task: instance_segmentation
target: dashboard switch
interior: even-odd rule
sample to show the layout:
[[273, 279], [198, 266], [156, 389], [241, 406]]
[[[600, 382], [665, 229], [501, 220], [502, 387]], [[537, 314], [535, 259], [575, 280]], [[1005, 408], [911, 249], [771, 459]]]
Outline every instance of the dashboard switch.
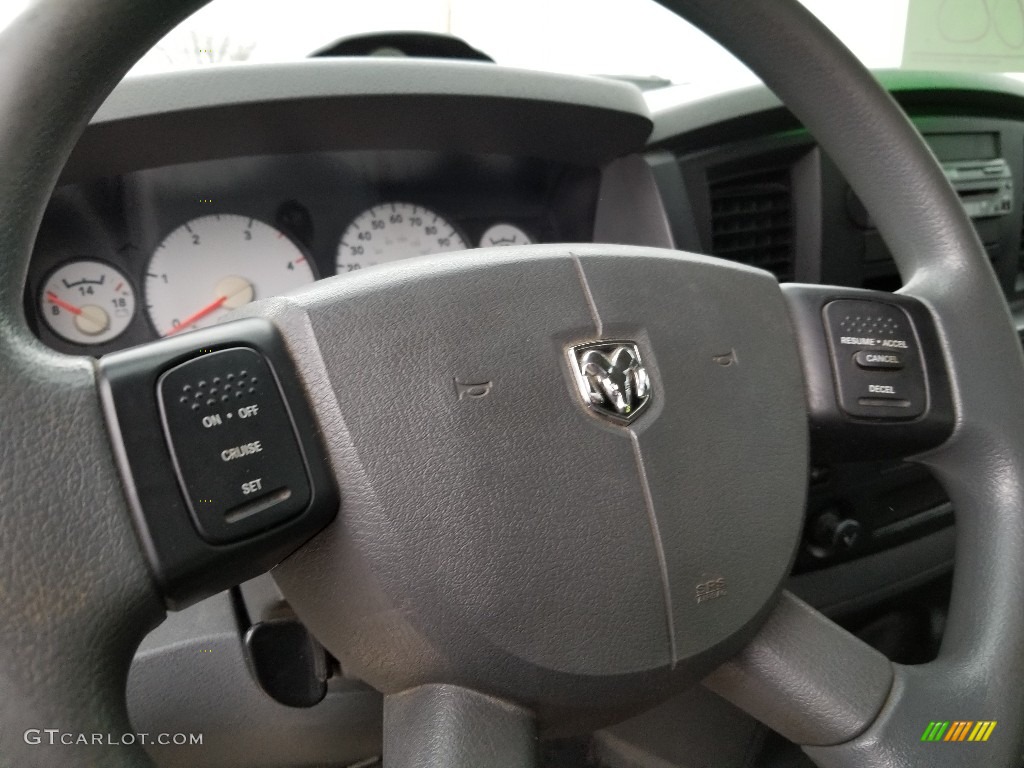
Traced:
[[281, 523], [301, 512], [309, 503], [311, 492], [306, 467], [291, 418], [272, 370], [264, 356], [250, 348], [237, 347], [208, 353], [172, 368], [159, 378], [157, 388], [164, 429], [182, 491], [200, 535], [211, 543], [225, 543], [249, 537]]

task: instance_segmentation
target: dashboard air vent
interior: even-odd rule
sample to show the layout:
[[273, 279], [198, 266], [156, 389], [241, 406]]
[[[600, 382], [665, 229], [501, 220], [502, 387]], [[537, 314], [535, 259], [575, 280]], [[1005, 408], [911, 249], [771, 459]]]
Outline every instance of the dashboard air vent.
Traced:
[[788, 169], [776, 169], [714, 181], [710, 185], [712, 240], [712, 253], [717, 256], [761, 268], [774, 273], [780, 281], [792, 280], [794, 276], [794, 233], [790, 173]]

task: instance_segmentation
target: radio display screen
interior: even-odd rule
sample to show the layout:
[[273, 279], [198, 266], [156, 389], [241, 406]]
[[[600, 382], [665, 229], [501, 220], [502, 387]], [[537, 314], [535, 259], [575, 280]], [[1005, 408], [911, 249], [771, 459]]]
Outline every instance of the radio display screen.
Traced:
[[939, 160], [943, 162], [972, 161], [977, 160], [991, 160], [999, 157], [998, 138], [995, 133], [951, 133], [947, 134], [931, 134], [924, 137], [927, 142]]

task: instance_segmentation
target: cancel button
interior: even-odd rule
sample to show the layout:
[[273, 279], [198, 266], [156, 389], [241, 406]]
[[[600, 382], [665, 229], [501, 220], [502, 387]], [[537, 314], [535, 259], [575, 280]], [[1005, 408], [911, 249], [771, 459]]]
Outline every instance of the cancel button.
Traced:
[[867, 350], [860, 350], [853, 356], [856, 363], [860, 368], [868, 370], [898, 370], [903, 368], [904, 364], [902, 356], [898, 353]]

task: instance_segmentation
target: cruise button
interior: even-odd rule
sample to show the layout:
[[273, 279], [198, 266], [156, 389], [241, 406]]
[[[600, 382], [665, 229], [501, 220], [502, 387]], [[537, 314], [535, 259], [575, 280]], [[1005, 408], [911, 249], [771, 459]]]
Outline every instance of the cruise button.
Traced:
[[859, 368], [870, 370], [901, 370], [904, 366], [904, 362], [901, 355], [893, 352], [880, 352], [868, 350], [861, 350], [854, 355], [854, 359]]

